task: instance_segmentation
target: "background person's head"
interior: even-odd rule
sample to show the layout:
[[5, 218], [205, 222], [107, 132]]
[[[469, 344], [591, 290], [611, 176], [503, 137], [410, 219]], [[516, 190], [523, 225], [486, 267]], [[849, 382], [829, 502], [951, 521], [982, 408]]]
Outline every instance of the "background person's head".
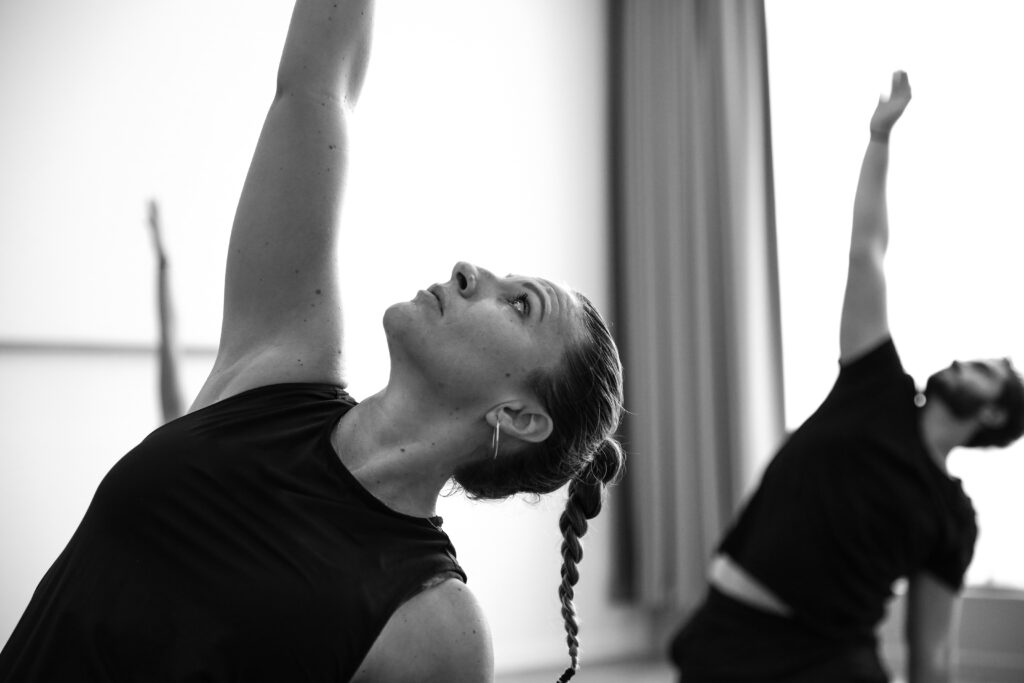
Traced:
[[925, 396], [929, 402], [940, 401], [954, 418], [965, 420], [977, 420], [978, 427], [964, 446], [969, 447], [1005, 447], [1021, 436], [1024, 431], [1024, 382], [1007, 358], [964, 362], [955, 362], [948, 367], [935, 373], [929, 378], [925, 388]]

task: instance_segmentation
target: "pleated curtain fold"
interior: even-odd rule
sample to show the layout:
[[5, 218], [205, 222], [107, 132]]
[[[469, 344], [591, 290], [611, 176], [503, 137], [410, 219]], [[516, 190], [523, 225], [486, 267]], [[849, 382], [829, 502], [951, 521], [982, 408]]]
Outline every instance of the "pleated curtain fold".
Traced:
[[612, 72], [615, 187], [614, 232], [618, 291], [616, 303], [618, 332], [626, 373], [625, 441], [630, 455], [626, 488], [632, 597], [642, 603], [667, 609], [690, 606], [704, 593], [706, 565], [720, 536], [765, 459], [778, 444], [783, 430], [781, 348], [772, 191], [764, 9], [762, 0], [621, 0], [612, 4]]

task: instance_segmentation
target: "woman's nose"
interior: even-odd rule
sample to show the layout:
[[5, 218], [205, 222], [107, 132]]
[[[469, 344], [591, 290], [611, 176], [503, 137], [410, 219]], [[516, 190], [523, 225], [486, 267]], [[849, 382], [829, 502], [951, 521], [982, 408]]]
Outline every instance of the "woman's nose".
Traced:
[[480, 271], [473, 265], [469, 263], [461, 261], [455, 264], [452, 273], [452, 279], [456, 284], [459, 294], [467, 298], [472, 296], [478, 285], [480, 277]]

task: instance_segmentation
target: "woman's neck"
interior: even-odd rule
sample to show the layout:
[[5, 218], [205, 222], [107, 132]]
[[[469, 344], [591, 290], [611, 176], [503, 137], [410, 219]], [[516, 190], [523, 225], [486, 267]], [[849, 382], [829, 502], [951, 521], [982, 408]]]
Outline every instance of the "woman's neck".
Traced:
[[434, 515], [437, 497], [458, 466], [473, 456], [473, 450], [465, 445], [474, 443], [465, 420], [459, 419], [458, 412], [423, 404], [428, 402], [403, 402], [384, 390], [353, 407], [338, 423], [332, 435], [332, 443], [339, 458], [346, 467], [367, 490], [393, 510], [413, 516], [429, 517]]

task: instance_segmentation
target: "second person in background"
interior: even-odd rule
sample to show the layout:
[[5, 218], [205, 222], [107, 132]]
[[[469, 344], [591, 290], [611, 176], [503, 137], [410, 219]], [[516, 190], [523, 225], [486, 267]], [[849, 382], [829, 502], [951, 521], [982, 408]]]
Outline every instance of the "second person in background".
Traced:
[[765, 470], [761, 482], [720, 545], [709, 571], [709, 595], [671, 642], [671, 655], [685, 683], [755, 682], [760, 683], [880, 683], [889, 680], [878, 654], [875, 632], [898, 579], [909, 578], [905, 629], [910, 683], [951, 681], [956, 607], [977, 536], [974, 509], [959, 480], [947, 473], [946, 458], [954, 447], [1007, 446], [1024, 431], [1024, 385], [1007, 358], [957, 363], [930, 376], [922, 396], [904, 370], [889, 331], [883, 261], [889, 238], [885, 187], [891, 131], [912, 97], [906, 73], [894, 73], [890, 98], [880, 100], [870, 122], [870, 138], [863, 160], [855, 199], [848, 274], [841, 316], [839, 375], [824, 403], [787, 440]]

